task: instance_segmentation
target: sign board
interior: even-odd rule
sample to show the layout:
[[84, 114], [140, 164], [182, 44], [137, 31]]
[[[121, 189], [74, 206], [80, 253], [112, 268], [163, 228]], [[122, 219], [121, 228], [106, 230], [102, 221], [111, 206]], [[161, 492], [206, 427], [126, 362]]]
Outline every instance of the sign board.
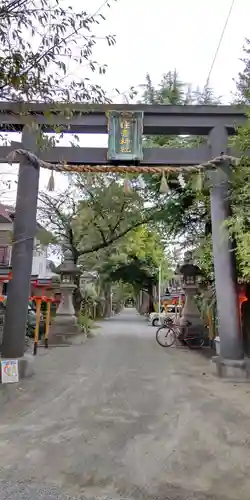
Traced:
[[143, 158], [142, 142], [143, 132], [143, 112], [128, 112], [110, 111], [108, 115], [108, 134], [109, 132], [108, 141], [108, 161], [118, 163], [139, 163]]
[[18, 360], [1, 360], [1, 381], [3, 384], [6, 383], [16, 383], [19, 381]]

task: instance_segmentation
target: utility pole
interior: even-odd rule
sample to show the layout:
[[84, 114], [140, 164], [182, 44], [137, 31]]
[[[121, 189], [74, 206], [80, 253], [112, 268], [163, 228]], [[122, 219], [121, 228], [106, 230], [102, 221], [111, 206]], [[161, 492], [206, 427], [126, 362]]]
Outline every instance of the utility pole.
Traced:
[[161, 286], [162, 272], [161, 263], [159, 267], [158, 282], [158, 307], [159, 319], [159, 323], [160, 321], [161, 304]]

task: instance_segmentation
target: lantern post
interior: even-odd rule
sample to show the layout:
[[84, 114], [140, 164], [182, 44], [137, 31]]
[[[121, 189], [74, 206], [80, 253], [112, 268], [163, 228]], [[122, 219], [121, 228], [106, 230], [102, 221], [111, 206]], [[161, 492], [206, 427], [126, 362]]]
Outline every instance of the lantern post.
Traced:
[[[180, 273], [182, 280], [182, 286], [185, 293], [185, 303], [183, 308], [180, 322], [183, 327], [188, 330], [188, 334], [197, 337], [204, 334], [205, 327], [200, 315], [198, 308], [195, 301], [195, 295], [197, 294], [199, 285], [202, 280], [202, 273], [198, 266], [194, 265], [191, 252], [186, 252], [184, 258], [184, 263], [179, 267], [178, 272]], [[190, 322], [190, 326], [186, 327], [186, 322]]]
[[74, 263], [72, 253], [68, 248], [64, 254], [64, 259], [55, 272], [60, 275], [60, 288], [61, 296], [60, 303], [57, 309], [56, 314], [50, 329], [48, 341], [48, 346], [65, 345], [69, 345], [75, 343], [79, 343], [79, 338], [80, 330], [78, 326], [72, 299], [73, 292], [76, 288], [75, 281], [75, 277], [81, 274], [80, 270]]

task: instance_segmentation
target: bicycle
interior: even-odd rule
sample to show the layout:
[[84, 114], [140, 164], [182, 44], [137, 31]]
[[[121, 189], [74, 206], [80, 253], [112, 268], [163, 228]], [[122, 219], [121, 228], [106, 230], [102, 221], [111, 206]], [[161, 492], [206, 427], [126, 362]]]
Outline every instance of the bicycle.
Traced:
[[[156, 336], [156, 340], [159, 345], [163, 347], [170, 347], [179, 342], [182, 347], [184, 343], [190, 349], [198, 349], [202, 348], [205, 342], [205, 338], [203, 336], [199, 336], [192, 334], [188, 334], [188, 328], [192, 323], [188, 321], [181, 325], [175, 324], [172, 318], [167, 318], [161, 326], [157, 329]], [[163, 333], [163, 338], [161, 337]]]

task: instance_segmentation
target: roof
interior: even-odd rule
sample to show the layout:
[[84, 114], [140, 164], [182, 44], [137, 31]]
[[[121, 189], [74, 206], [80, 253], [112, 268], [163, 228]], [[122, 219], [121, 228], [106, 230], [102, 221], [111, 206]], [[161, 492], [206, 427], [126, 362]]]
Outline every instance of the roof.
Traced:
[[[15, 215], [15, 207], [10, 205], [2, 204], [0, 202], [0, 224], [3, 223], [12, 223], [14, 219]], [[46, 232], [48, 231], [38, 222], [37, 223], [37, 229], [38, 231], [42, 230]]]
[[8, 222], [10, 223], [12, 222], [11, 213], [9, 209], [10, 207], [7, 206], [0, 203], [0, 223]]

